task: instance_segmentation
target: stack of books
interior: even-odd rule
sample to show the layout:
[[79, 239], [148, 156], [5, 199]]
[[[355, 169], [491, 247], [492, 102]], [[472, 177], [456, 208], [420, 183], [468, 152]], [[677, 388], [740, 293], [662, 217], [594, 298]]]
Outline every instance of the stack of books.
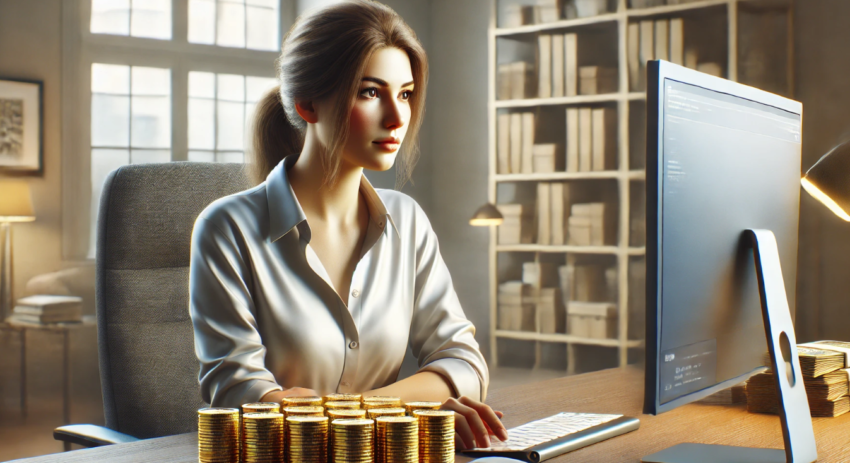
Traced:
[[535, 331], [536, 329], [534, 298], [532, 292], [532, 286], [526, 284], [521, 281], [507, 281], [499, 285], [497, 301], [498, 308], [497, 321], [497, 329], [501, 330], [522, 331]]
[[532, 5], [512, 4], [506, 5], [505, 10], [505, 22], [504, 27], [516, 27], [529, 24], [540, 24], [558, 21], [561, 17], [559, 5], [559, 0], [537, 0], [536, 4]]
[[536, 331], [543, 333], [565, 333], [565, 312], [559, 288], [559, 282], [556, 264], [543, 262], [525, 262], [523, 266], [522, 276], [524, 284], [530, 287], [530, 297], [533, 302], [536, 318]]
[[513, 63], [499, 64], [497, 74], [497, 95], [499, 100], [518, 99], [524, 99], [530, 97], [535, 94], [534, 67], [532, 64], [524, 61], [511, 62]]
[[497, 170], [499, 174], [514, 173], [548, 173], [564, 170], [562, 150], [562, 145], [551, 143], [535, 143], [535, 114], [531, 112], [516, 112], [510, 113], [504, 112], [497, 116], [498, 131], [497, 150], [498, 165]]
[[618, 87], [618, 76], [617, 69], [612, 67], [594, 66], [583, 66], [579, 68], [579, 94], [584, 95], [592, 95], [616, 92]]
[[593, 108], [589, 107], [566, 108], [566, 128], [567, 142], [565, 163], [567, 172], [585, 172], [611, 170], [616, 169], [617, 139], [617, 116], [616, 109], [608, 107]]
[[504, 219], [502, 224], [498, 228], [498, 244], [504, 245], [517, 244], [527, 244], [533, 242], [534, 234], [534, 206], [525, 204], [498, 204], [497, 207]]
[[569, 257], [566, 265], [559, 267], [558, 271], [560, 292], [563, 296], [563, 303], [566, 307], [566, 315], [567, 333], [576, 336], [595, 339], [607, 339], [616, 338], [618, 314], [616, 304], [612, 302], [617, 299], [617, 269], [611, 266], [598, 264], [578, 264], [573, 257]]
[[[812, 343], [800, 344], [797, 348], [801, 371], [812, 417], [835, 417], [850, 411], [850, 352], [850, 342], [832, 341], [820, 341]], [[777, 414], [779, 403], [774, 374], [770, 371], [752, 376], [747, 383], [747, 407], [749, 412]], [[765, 358], [765, 364], [770, 365], [769, 358]]]
[[606, 234], [605, 225], [605, 211], [606, 207], [605, 203], [599, 202], [591, 203], [572, 204], [571, 209], [571, 214], [568, 220], [568, 230], [569, 240], [568, 244], [578, 246], [601, 246], [605, 244], [605, 238]]
[[723, 76], [723, 68], [720, 63], [712, 62], [700, 62], [698, 49], [694, 47], [685, 48], [684, 29], [684, 20], [680, 18], [646, 20], [629, 24], [627, 32], [627, 51], [630, 87], [636, 91], [646, 91], [645, 73], [648, 60], [661, 59], [719, 77]]
[[538, 68], [537, 97], [542, 98], [576, 96], [579, 90], [578, 67], [578, 37], [574, 32], [565, 34], [542, 34], [538, 36], [537, 59]]
[[570, 185], [565, 182], [537, 182], [537, 243], [547, 245], [563, 245], [567, 244], [566, 225], [566, 216], [565, 212], [570, 210]]
[[39, 325], [44, 324], [66, 322], [82, 322], [82, 298], [74, 296], [44, 295], [35, 295], [18, 299], [12, 313], [6, 320], [10, 323], [35, 324]]

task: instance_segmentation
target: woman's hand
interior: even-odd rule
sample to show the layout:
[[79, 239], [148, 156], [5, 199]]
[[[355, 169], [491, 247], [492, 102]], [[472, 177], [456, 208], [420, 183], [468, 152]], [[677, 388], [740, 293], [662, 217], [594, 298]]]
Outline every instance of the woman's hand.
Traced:
[[291, 388], [280, 391], [271, 391], [265, 394], [260, 400], [260, 402], [273, 402], [282, 404], [284, 397], [303, 397], [320, 396], [317, 392], [311, 389], [296, 387]]
[[501, 423], [502, 412], [492, 410], [488, 405], [463, 396], [458, 399], [450, 398], [442, 405], [441, 409], [455, 411], [456, 444], [461, 443], [460, 447], [467, 449], [476, 447], [485, 448], [490, 446], [490, 434], [505, 442], [508, 438], [507, 430]]

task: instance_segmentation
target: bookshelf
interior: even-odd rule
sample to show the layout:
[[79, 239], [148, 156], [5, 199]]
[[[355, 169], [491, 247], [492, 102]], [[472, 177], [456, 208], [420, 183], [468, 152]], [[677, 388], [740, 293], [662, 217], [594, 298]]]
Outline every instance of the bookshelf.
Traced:
[[[539, 183], [563, 183], [573, 198], [603, 198], [606, 209], [614, 209], [605, 226], [615, 228], [615, 239], [599, 244], [539, 244], [540, 235], [509, 244], [500, 242], [499, 227], [491, 227], [489, 251], [490, 349], [493, 365], [499, 365], [500, 343], [508, 340], [533, 343], [534, 367], [541, 366], [541, 343], [564, 345], [567, 374], [574, 373], [581, 353], [577, 346], [600, 346], [616, 350], [617, 365], [627, 365], [630, 351], [642, 350], [644, 337], [641, 268], [645, 277], [645, 192], [645, 83], [635, 81], [635, 46], [629, 44], [641, 24], [652, 23], [649, 30], [677, 22], [679, 53], [699, 56], [699, 66], [708, 61], [721, 76], [793, 98], [793, 0], [607, 0], [606, 12], [593, 16], [565, 19], [565, 4], [583, 0], [491, 0], [491, 16], [488, 40], [488, 198], [495, 205], [523, 203], [535, 209], [535, 227], [539, 225], [537, 198]], [[521, 280], [523, 263], [558, 265], [583, 260], [589, 265], [607, 266], [616, 270], [610, 303], [616, 305], [615, 336], [602, 338], [569, 334], [566, 323], [556, 332], [541, 332], [540, 315], [535, 311], [533, 327], [505, 329], [500, 320], [500, 285]], [[566, 108], [607, 108], [616, 112], [616, 127], [604, 138], [616, 147], [615, 167], [595, 170], [571, 171], [562, 164], [552, 172], [529, 172], [524, 165], [519, 173], [512, 163], [506, 169], [504, 136], [500, 141], [500, 129], [508, 128], [506, 114], [534, 113], [533, 139], [548, 143], [564, 143], [564, 149], [556, 152], [567, 157]], [[520, 98], [512, 89], [505, 93], [503, 69], [512, 62], [523, 61], [532, 67], [524, 76], [534, 85], [544, 86], [540, 76], [540, 35], [576, 34], [577, 59], [573, 59], [574, 73], [579, 66], [608, 66], [616, 70], [616, 91], [598, 94], [546, 88], [543, 93], [571, 95], [539, 97], [540, 91], [525, 84]], [[534, 6], [547, 3], [558, 5], [557, 20], [539, 23], [507, 26], [510, 8], [526, 11], [524, 22], [534, 22], [535, 14], [527, 14]], [[659, 52], [673, 54], [669, 42]]]

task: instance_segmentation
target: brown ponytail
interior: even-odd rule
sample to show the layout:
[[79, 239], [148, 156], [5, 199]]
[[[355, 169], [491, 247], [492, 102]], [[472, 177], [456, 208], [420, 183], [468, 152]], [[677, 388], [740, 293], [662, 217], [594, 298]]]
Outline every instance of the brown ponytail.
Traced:
[[418, 135], [423, 116], [428, 70], [427, 57], [414, 32], [391, 8], [372, 0], [348, 0], [299, 17], [284, 38], [282, 52], [276, 63], [280, 85], [268, 93], [257, 106], [254, 120], [252, 149], [246, 156], [252, 181], [256, 184], [263, 182], [272, 169], [286, 156], [301, 154], [306, 123], [295, 111], [295, 101], [309, 101], [328, 100], [334, 103], [336, 125], [322, 159], [326, 174], [325, 182], [332, 184], [338, 175], [342, 149], [348, 136], [349, 118], [365, 68], [373, 52], [386, 47], [397, 47], [408, 54], [416, 90], [411, 97], [411, 117], [408, 130], [398, 158], [396, 187], [400, 188], [409, 180], [418, 157]]

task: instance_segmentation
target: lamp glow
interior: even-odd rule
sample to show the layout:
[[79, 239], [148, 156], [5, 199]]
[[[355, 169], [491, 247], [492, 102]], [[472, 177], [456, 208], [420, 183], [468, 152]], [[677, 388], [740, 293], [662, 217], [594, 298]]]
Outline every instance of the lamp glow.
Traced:
[[838, 216], [844, 220], [850, 222], [850, 216], [834, 201], [819, 189], [806, 178], [805, 177], [800, 180], [803, 187], [808, 193], [827, 207]]
[[502, 224], [504, 219], [497, 207], [490, 203], [487, 203], [479, 208], [470, 220], [469, 223], [473, 226], [488, 226], [493, 225], [497, 226]]

